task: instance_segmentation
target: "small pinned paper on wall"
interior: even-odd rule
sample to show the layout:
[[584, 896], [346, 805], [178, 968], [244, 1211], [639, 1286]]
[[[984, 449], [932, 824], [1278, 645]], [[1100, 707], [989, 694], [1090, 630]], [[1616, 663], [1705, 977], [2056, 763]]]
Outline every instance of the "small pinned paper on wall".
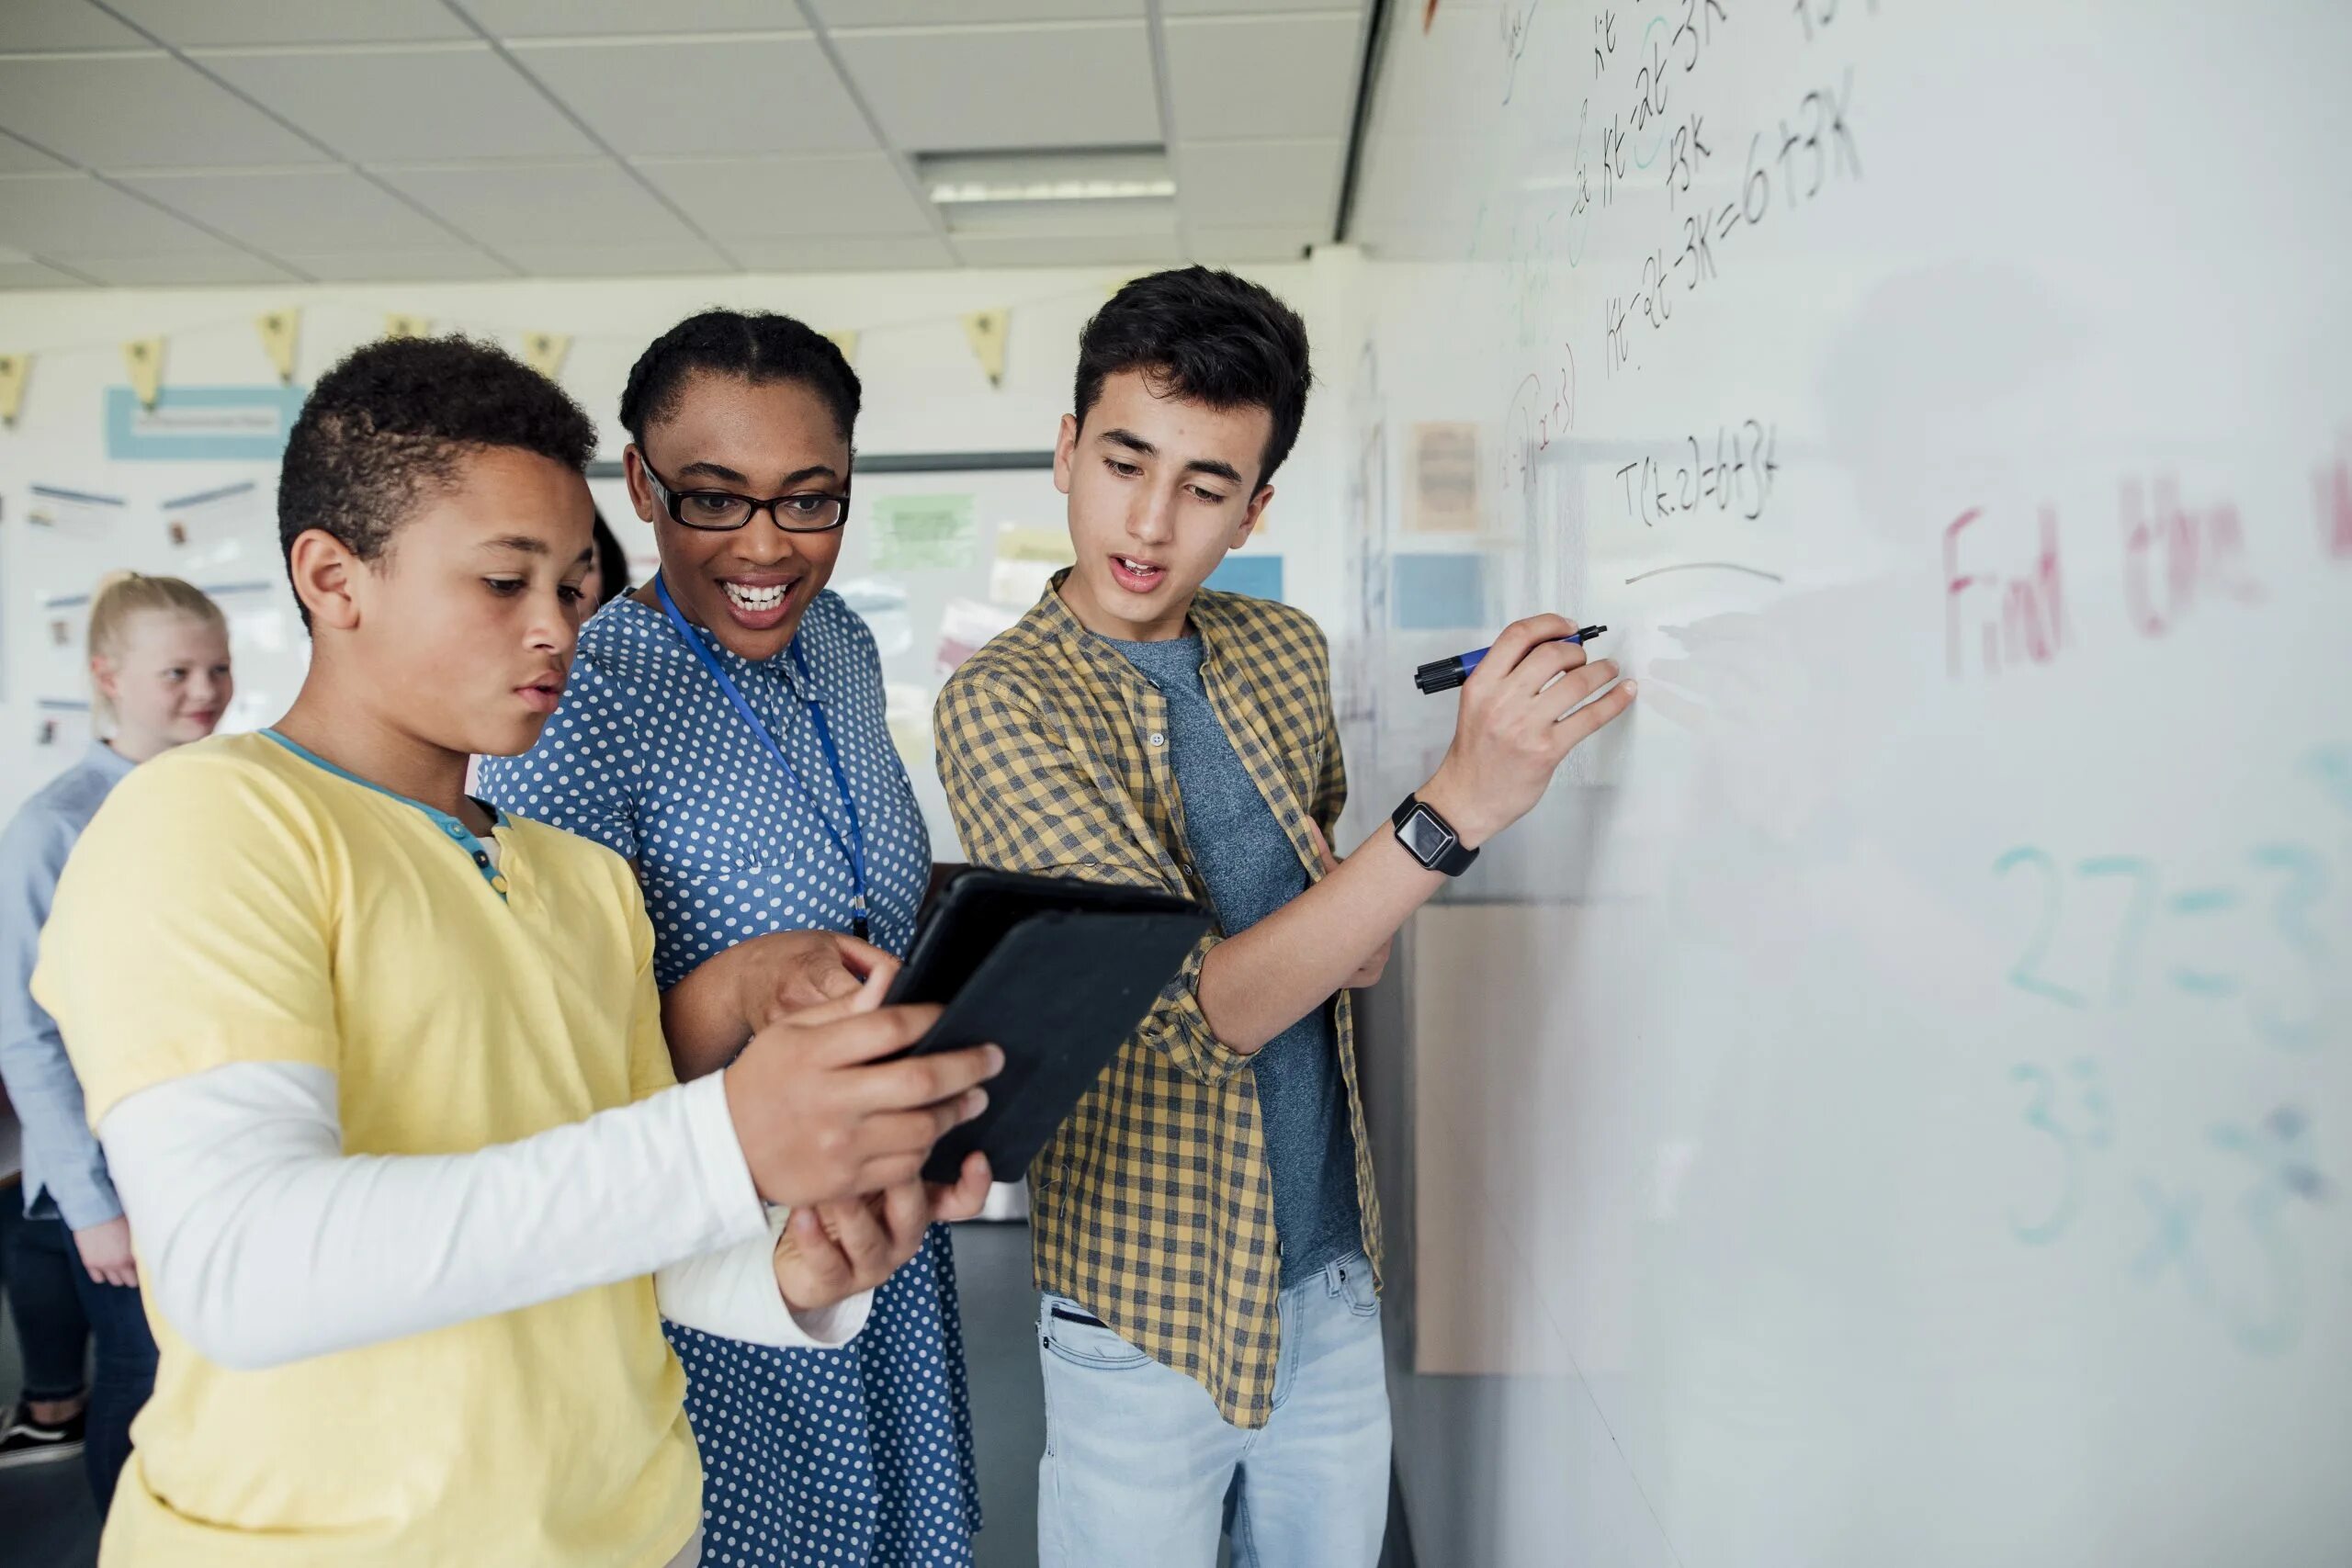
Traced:
[[1400, 630], [1440, 630], [1480, 627], [1487, 622], [1486, 557], [1473, 554], [1400, 554], [1392, 558], [1392, 578], [1389, 603], [1392, 626]]
[[1066, 530], [1005, 522], [997, 527], [989, 597], [993, 604], [1024, 611], [1041, 600], [1054, 574], [1075, 562], [1075, 553]]
[[907, 682], [886, 682], [884, 688], [886, 705], [886, 724], [901, 758], [913, 772], [913, 764], [933, 755], [933, 749], [932, 720], [935, 694], [930, 688]]
[[865, 620], [875, 637], [879, 655], [885, 659], [907, 652], [913, 646], [914, 633], [906, 590], [895, 581], [873, 577], [860, 577], [831, 584], [850, 609]]
[[956, 569], [977, 565], [978, 550], [974, 496], [967, 493], [884, 497], [876, 503], [875, 513], [877, 538], [872, 566], [880, 570]]
[[94, 738], [89, 702], [85, 699], [43, 698], [36, 705], [34, 743], [70, 755], [79, 753], [87, 748]]
[[1479, 474], [1477, 426], [1467, 423], [1425, 423], [1413, 425], [1408, 448], [1410, 470], [1408, 478], [1405, 530], [1420, 534], [1476, 533], [1479, 525]]
[[275, 535], [274, 497], [266, 496], [256, 482], [245, 481], [164, 501], [162, 508], [167, 539], [176, 550], [187, 552], [178, 564], [187, 569], [215, 565], [237, 558], [250, 542]]
[[936, 672], [943, 677], [951, 674], [958, 666], [995, 637], [1011, 628], [1020, 618], [1019, 611], [967, 599], [954, 599], [944, 607], [935, 660]]
[[1236, 554], [1229, 554], [1203, 585], [1213, 590], [1275, 601], [1283, 601], [1284, 583], [1283, 558], [1279, 555]]
[[40, 485], [30, 486], [27, 516], [28, 525], [62, 536], [88, 540], [107, 538], [115, 525], [126, 515], [127, 502], [123, 498]]

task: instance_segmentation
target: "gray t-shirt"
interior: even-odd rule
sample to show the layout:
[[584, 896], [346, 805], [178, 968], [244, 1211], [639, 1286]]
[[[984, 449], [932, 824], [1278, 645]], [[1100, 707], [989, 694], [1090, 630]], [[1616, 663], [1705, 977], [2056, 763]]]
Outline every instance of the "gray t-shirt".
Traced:
[[[1185, 838], [1227, 938], [1241, 933], [1305, 891], [1309, 880], [1290, 842], [1236, 753], [1205, 694], [1200, 672], [1204, 646], [1196, 636], [1153, 643], [1103, 638], [1158, 687], [1166, 698], [1173, 769], [1182, 804]], [[1285, 1031], [1259, 1052], [1253, 1066], [1271, 1170], [1283, 1284], [1287, 1285], [1362, 1247], [1353, 1145], [1331, 1010], [1327, 1003]]]

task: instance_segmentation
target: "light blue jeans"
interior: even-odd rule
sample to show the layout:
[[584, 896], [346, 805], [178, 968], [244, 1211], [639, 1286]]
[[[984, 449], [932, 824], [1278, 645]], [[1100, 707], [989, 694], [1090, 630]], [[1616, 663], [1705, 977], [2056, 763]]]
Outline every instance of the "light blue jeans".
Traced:
[[1226, 1422], [1201, 1384], [1144, 1355], [1068, 1298], [1041, 1297], [1040, 1335], [1047, 1426], [1038, 1509], [1041, 1568], [1212, 1568], [1229, 1513], [1234, 1568], [1374, 1568], [1380, 1554], [1388, 1502], [1390, 1427], [1377, 1298], [1369, 1264], [1359, 1252], [1280, 1293], [1281, 1353], [1270, 1423], [1255, 1432]]

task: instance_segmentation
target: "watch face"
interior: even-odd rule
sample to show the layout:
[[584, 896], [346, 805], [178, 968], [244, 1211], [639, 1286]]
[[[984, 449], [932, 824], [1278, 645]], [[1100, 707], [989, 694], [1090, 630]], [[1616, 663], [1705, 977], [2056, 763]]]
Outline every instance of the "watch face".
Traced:
[[1438, 823], [1425, 807], [1417, 806], [1399, 830], [1399, 837], [1415, 856], [1426, 865], [1432, 867], [1456, 842], [1455, 836]]

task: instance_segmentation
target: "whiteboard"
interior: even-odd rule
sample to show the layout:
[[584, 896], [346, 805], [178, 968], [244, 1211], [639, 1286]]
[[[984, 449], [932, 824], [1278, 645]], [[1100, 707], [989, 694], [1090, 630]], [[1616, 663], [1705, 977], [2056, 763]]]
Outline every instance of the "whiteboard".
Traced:
[[[1385, 807], [1442, 753], [1454, 701], [1418, 696], [1408, 672], [1541, 607], [1610, 625], [1601, 645], [1644, 682], [1630, 717], [1577, 755], [1538, 812], [1415, 924], [1398, 1021], [1410, 1061], [1397, 1456], [1422, 1558], [1454, 1564], [2342, 1564], [2352, 1557], [2352, 290], [2344, 284], [2352, 188], [2342, 169], [2352, 6], [1961, 0], [1444, 0], [1390, 7], [1350, 235], [1372, 255], [1347, 386], [1353, 601], [1340, 677], [1358, 802]], [[1474, 434], [1474, 522], [1446, 461]]]

